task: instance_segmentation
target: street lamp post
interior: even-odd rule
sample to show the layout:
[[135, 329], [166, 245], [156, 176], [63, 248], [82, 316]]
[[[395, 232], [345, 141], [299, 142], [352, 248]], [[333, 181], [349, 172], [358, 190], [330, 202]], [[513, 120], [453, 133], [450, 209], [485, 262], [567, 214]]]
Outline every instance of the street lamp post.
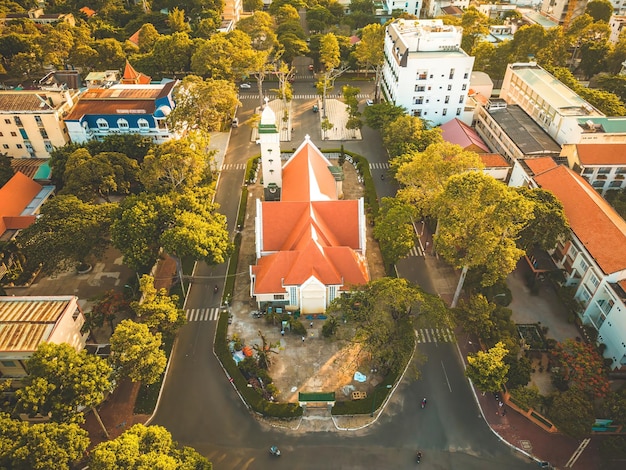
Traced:
[[[374, 390], [373, 398], [372, 403], [371, 417], [373, 417], [374, 416], [376, 401], [377, 392], [381, 389], [377, 387]], [[389, 389], [391, 389], [393, 385], [389, 384], [384, 388]]]

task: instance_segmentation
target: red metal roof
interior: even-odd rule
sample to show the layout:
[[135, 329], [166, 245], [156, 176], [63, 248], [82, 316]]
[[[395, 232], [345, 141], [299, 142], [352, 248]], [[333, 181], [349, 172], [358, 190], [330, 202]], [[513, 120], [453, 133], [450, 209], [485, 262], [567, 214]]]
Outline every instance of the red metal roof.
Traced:
[[540, 157], [536, 158], [528, 158], [523, 160], [523, 161], [533, 173], [535, 175], [539, 175], [548, 170], [555, 168], [557, 165], [553, 158], [549, 157]]
[[580, 162], [584, 165], [626, 165], [626, 143], [617, 143], [615, 144], [577, 144], [576, 147]]
[[561, 202], [572, 230], [598, 264], [605, 274], [609, 274], [626, 269], [626, 223], [608, 203], [581, 177], [565, 166], [559, 165], [533, 178], [540, 187], [552, 191]]
[[468, 126], [457, 118], [456, 118], [441, 125], [442, 136], [445, 141], [461, 146], [466, 150], [471, 150], [479, 152], [490, 152], [489, 148], [475, 130]]

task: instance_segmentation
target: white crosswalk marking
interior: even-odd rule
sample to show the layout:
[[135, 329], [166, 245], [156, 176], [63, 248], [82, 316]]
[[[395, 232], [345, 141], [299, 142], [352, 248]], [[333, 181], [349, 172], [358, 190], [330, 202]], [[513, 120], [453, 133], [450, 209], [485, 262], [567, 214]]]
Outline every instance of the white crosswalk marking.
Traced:
[[242, 163], [238, 163], [236, 164], [224, 164], [221, 169], [224, 170], [245, 170], [246, 165]]
[[417, 340], [418, 343], [427, 343], [450, 342], [457, 342], [453, 332], [449, 328], [441, 329], [429, 329], [425, 328], [423, 329], [416, 330]]
[[[307, 100], [319, 98], [321, 100], [322, 96], [316, 93], [306, 93], [304, 94], [299, 94], [293, 95], [292, 99], [297, 100]], [[247, 94], [241, 94], [238, 96], [239, 100], [259, 100], [259, 94]], [[327, 99], [343, 99], [343, 94], [327, 94]], [[369, 94], [361, 93], [356, 96], [357, 99], [368, 99], [372, 97]], [[278, 99], [277, 95], [271, 94], [266, 96], [269, 100], [273, 100]]]
[[390, 167], [389, 163], [387, 162], [377, 162], [373, 163], [370, 163], [369, 165], [370, 169], [389, 169]]
[[186, 317], [188, 322], [212, 321], [216, 321], [219, 317], [219, 313], [220, 309], [217, 307], [212, 308], [188, 309], [186, 311]]
[[408, 256], [411, 257], [418, 257], [423, 256], [423, 255], [420, 248], [418, 246], [414, 246], [409, 252]]

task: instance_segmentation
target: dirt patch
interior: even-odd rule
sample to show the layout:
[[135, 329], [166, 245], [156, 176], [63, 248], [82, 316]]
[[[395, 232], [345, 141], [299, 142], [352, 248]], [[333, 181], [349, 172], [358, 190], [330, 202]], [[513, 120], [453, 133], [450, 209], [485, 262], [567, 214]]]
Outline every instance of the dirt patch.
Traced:
[[[262, 199], [263, 189], [259, 183], [248, 186], [247, 214], [242, 233], [242, 242], [232, 307], [234, 320], [229, 329], [229, 335], [237, 334], [247, 344], [262, 344], [258, 332], [262, 331], [268, 341], [274, 345], [278, 354], [272, 355], [272, 364], [270, 373], [280, 393], [277, 398], [281, 401], [294, 402], [298, 400], [298, 392], [324, 392], [335, 391], [338, 400], [345, 396], [344, 390], [368, 391], [379, 383], [381, 378], [371, 373], [369, 358], [361, 350], [359, 345], [345, 340], [327, 339], [320, 334], [324, 320], [310, 319], [301, 319], [307, 327], [307, 333], [304, 337], [288, 332], [282, 337], [279, 324], [273, 325], [262, 318], [258, 319], [252, 317], [251, 312], [256, 308], [256, 304], [250, 296], [249, 266], [255, 263], [255, 249], [254, 220], [256, 213], [256, 199]], [[383, 263], [378, 244], [373, 238], [372, 227], [367, 226], [367, 257], [371, 279], [377, 279], [385, 276]], [[343, 188], [345, 199], [356, 199], [363, 196], [363, 186], [358, 183], [356, 171], [352, 165], [347, 163], [343, 166], [345, 177]], [[365, 375], [368, 379], [362, 383], [352, 380], [357, 371]], [[345, 390], [343, 386], [352, 386]]]

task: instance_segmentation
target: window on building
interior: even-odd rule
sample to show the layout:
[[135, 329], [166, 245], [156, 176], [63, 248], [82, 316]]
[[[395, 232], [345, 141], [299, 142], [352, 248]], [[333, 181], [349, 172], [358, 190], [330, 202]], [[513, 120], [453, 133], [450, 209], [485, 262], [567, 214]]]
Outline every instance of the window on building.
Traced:
[[421, 86], [417, 85], [415, 87], [415, 91], [418, 92], [424, 92], [425, 90], [425, 86]]
[[594, 171], [593, 168], [584, 168], [583, 174], [585, 175], [589, 175], [593, 174]]
[[461, 108], [457, 108], [456, 114], [457, 116], [461, 115], [462, 110]]
[[7, 144], [3, 144], [3, 148], [5, 149], [9, 149], [9, 145]]
[[420, 80], [426, 80], [427, 78], [427, 73], [423, 72], [424, 73], [418, 73], [417, 79]]
[[464, 92], [467, 88], [467, 85], [465, 84], [462, 85], [462, 89]]
[[464, 96], [462, 94], [459, 98], [459, 103], [463, 103], [464, 100]]
[[611, 168], [609, 167], [600, 167], [598, 171], [599, 174], [610, 174], [611, 170]]
[[101, 118], [99, 118], [98, 120], [97, 118], [96, 124], [99, 129], [108, 129], [109, 127], [108, 123], [105, 119]]
[[450, 96], [445, 96], [444, 103], [447, 104], [449, 103]]
[[149, 124], [147, 120], [142, 118], [138, 120], [138, 127], [141, 129], [145, 129], [145, 130], [149, 129]]
[[5, 119], [4, 122], [5, 120], [5, 124], [11, 124], [11, 120], [9, 119]]
[[42, 137], [42, 138], [47, 139], [48, 137], [47, 131], [43, 128], [40, 128], [40, 133]]
[[420, 109], [415, 109], [417, 110], [413, 110], [412, 115], [416, 117], [420, 117], [422, 114], [422, 110]]
[[610, 182], [609, 187], [614, 188], [618, 188], [622, 185], [624, 180], [616, 180]]
[[3, 137], [3, 133], [1, 131], [0, 133], [0, 137]]
[[40, 116], [36, 116], [34, 117], [37, 124], [41, 126], [43, 124], [42, 120]]
[[12, 137], [16, 137], [17, 135], [17, 133], [13, 131], [12, 130], [11, 135]]
[[415, 99], [415, 103], [413, 104], [423, 104], [424, 98], [420, 96]]
[[16, 116], [14, 117], [15, 121], [15, 124], [19, 127], [23, 127], [23, 125], [20, 117]]
[[129, 128], [129, 124], [127, 120], [122, 118], [121, 118], [117, 120], [117, 122], [118, 128], [123, 129], [127, 129]]
[[599, 284], [599, 280], [592, 272], [589, 278], [589, 281], [593, 286], [597, 288]]
[[22, 149], [23, 147], [23, 145], [22, 144], [18, 144], [16, 145], [17, 149]]
[[275, 294], [273, 297], [274, 300], [284, 300], [284, 294]]
[[8, 360], [1, 360], [0, 363], [1, 363], [3, 367], [12, 368], [18, 367], [16, 361]]
[[447, 115], [447, 108], [444, 108], [442, 111], [442, 115], [445, 115], [443, 116]]
[[605, 179], [601, 179], [593, 182], [592, 185], [595, 188], [603, 188], [605, 184], [606, 180]]
[[75, 321], [79, 318], [80, 314], [80, 310], [77, 308], [74, 312], [72, 316], [73, 320]]
[[53, 145], [49, 142], [44, 142], [45, 147], [46, 151], [51, 152], [53, 149]]
[[469, 72], [465, 72], [464, 75], [464, 79], [467, 79], [469, 76]]
[[585, 259], [581, 257], [579, 265], [580, 265], [580, 268], [583, 273], [587, 271], [589, 267], [589, 265]]
[[452, 90], [452, 85], [449, 84], [447, 87], [447, 90], [450, 91]]
[[451, 68], [449, 74], [449, 78], [451, 81], [454, 77], [455, 69], [453, 68]]

